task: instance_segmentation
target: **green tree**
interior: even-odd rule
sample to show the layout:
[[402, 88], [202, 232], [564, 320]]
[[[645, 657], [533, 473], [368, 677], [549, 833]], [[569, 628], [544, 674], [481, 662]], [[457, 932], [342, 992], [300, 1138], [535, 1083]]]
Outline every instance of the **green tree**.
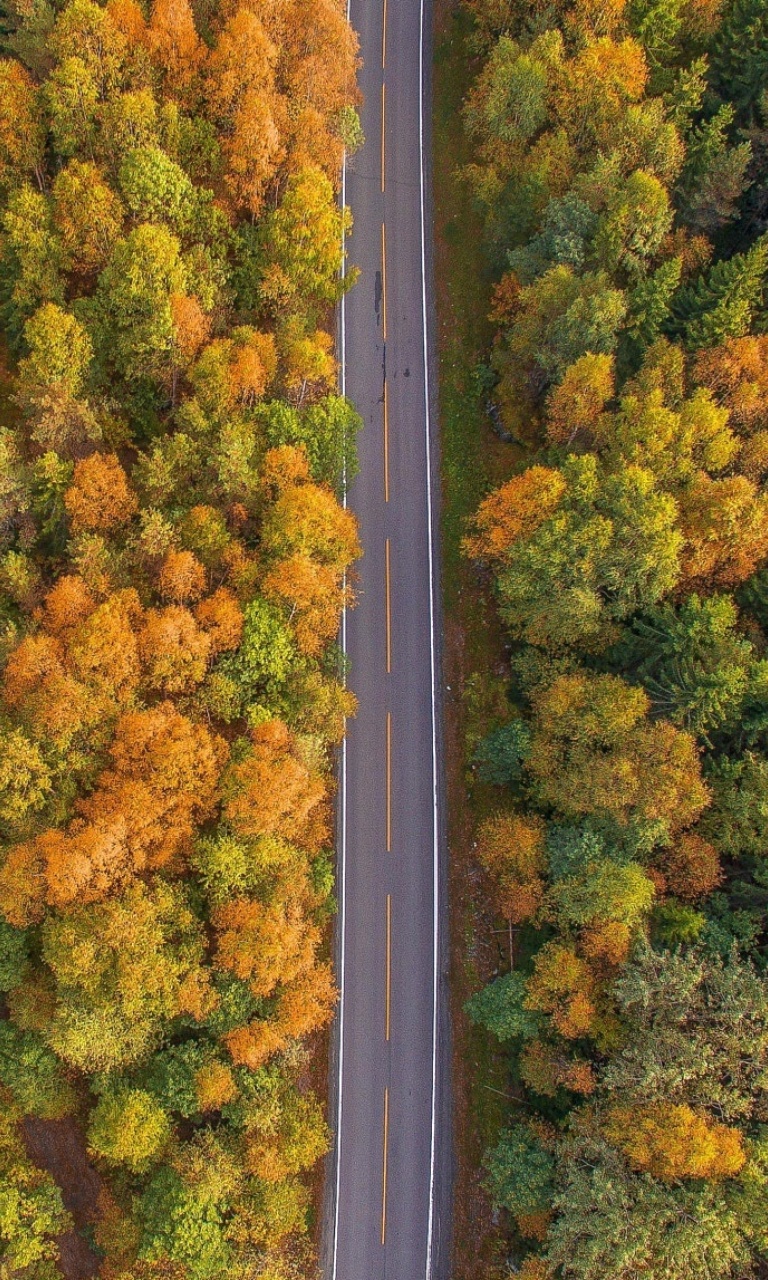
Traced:
[[750, 687], [764, 688], [768, 677], [763, 664], [757, 660], [752, 645], [737, 629], [739, 618], [734, 602], [729, 596], [717, 595], [703, 599], [694, 594], [677, 606], [665, 603], [646, 614], [635, 617], [628, 626], [621, 643], [612, 654], [617, 668], [630, 672], [643, 683], [657, 709], [678, 725], [700, 735], [738, 724]]
[[119, 375], [127, 379], [161, 376], [169, 364], [174, 342], [174, 327], [170, 299], [172, 294], [184, 293], [186, 285], [186, 275], [178, 239], [163, 225], [142, 224], [116, 245], [109, 262], [100, 276], [95, 299], [100, 327], [95, 336], [104, 356], [113, 362]]
[[495, 1205], [505, 1208], [515, 1216], [532, 1214], [549, 1209], [554, 1186], [555, 1161], [551, 1153], [544, 1148], [529, 1125], [517, 1124], [502, 1131], [499, 1141], [486, 1156], [487, 1186]]
[[88, 1142], [91, 1150], [111, 1163], [125, 1166], [133, 1172], [142, 1172], [161, 1156], [171, 1134], [171, 1127], [168, 1115], [158, 1101], [149, 1093], [141, 1089], [118, 1085], [107, 1089], [100, 1098], [89, 1119]]
[[761, 304], [766, 270], [768, 263], [768, 237], [762, 237], [745, 253], [735, 255], [729, 259], [719, 259], [709, 271], [695, 282], [681, 289], [674, 300], [672, 316], [667, 326], [672, 333], [683, 334], [688, 348], [694, 350], [717, 345], [730, 337], [738, 337], [747, 333]]
[[336, 302], [344, 291], [354, 283], [355, 273], [349, 270], [343, 278], [339, 272], [339, 256], [342, 231], [351, 231], [352, 221], [349, 210], [338, 210], [331, 182], [318, 168], [306, 167], [290, 179], [279, 207], [267, 219], [264, 228], [265, 263], [265, 289], [274, 296], [283, 297], [299, 309]]
[[473, 1021], [492, 1033], [503, 1042], [516, 1039], [527, 1039], [538, 1034], [541, 1022], [540, 1016], [525, 1007], [527, 991], [526, 979], [521, 972], [515, 970], [496, 979], [470, 998], [466, 1005], [466, 1010]]

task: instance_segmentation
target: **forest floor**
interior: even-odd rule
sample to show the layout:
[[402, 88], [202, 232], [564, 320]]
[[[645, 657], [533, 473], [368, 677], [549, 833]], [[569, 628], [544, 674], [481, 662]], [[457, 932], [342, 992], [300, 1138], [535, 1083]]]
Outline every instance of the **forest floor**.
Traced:
[[492, 596], [460, 549], [467, 521], [489, 489], [508, 477], [521, 455], [520, 450], [501, 441], [492, 430], [476, 373], [478, 363], [487, 359], [492, 334], [488, 318], [491, 288], [484, 252], [481, 221], [468, 189], [456, 172], [471, 159], [470, 145], [462, 128], [461, 105], [474, 73], [473, 58], [467, 43], [469, 21], [466, 12], [449, 0], [436, 0], [433, 140], [442, 484], [442, 540], [445, 631], [446, 757], [450, 861], [451, 955], [455, 1177], [452, 1274], [455, 1280], [489, 1280], [500, 1273], [498, 1224], [482, 1185], [482, 1153], [501, 1127], [508, 1087], [508, 1059], [482, 1030], [473, 1026], [463, 1010], [467, 999], [494, 975], [510, 968], [509, 936], [490, 908], [491, 893], [473, 855], [476, 826], [495, 804], [492, 791], [474, 780], [469, 763], [474, 745], [504, 712], [509, 681], [507, 656]]

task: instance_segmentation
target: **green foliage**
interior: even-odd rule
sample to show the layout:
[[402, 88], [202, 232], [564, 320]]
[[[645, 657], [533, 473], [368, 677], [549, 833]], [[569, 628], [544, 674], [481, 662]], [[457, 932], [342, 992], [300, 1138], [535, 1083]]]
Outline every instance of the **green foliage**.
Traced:
[[231, 1257], [224, 1230], [223, 1217], [226, 1207], [219, 1198], [206, 1194], [204, 1189], [187, 1187], [175, 1170], [164, 1166], [150, 1180], [140, 1202], [139, 1213], [142, 1229], [140, 1256], [149, 1262], [169, 1262], [182, 1266], [193, 1280], [205, 1280], [226, 1273]]
[[684, 334], [686, 344], [690, 350], [713, 346], [731, 337], [740, 337], [748, 332], [762, 303], [765, 274], [768, 263], [768, 238], [762, 237], [746, 254], [737, 254], [726, 260], [720, 260], [694, 283], [681, 289], [674, 300], [670, 331]]
[[297, 661], [295, 641], [278, 608], [263, 599], [255, 599], [245, 609], [242, 641], [236, 656], [222, 662], [222, 670], [234, 679], [246, 704], [263, 696], [272, 701], [279, 697]]
[[530, 749], [530, 731], [523, 720], [512, 720], [507, 724], [491, 732], [478, 744], [474, 756], [478, 776], [482, 781], [499, 786], [517, 783], [522, 775], [522, 767]]
[[494, 1203], [516, 1215], [536, 1213], [548, 1207], [552, 1191], [555, 1161], [527, 1125], [518, 1124], [503, 1131], [497, 1144], [488, 1154], [486, 1162], [488, 1188]]
[[22, 1031], [11, 1022], [0, 1022], [0, 1083], [9, 1090], [21, 1111], [45, 1119], [59, 1119], [73, 1110], [76, 1103], [76, 1096], [62, 1069], [61, 1061], [34, 1031]]
[[496, 979], [467, 1001], [466, 1009], [471, 1019], [491, 1032], [502, 1042], [517, 1039], [527, 1039], [537, 1034], [540, 1024], [540, 1016], [525, 1007], [527, 987], [525, 978], [519, 971], [515, 970]]
[[160, 1157], [170, 1137], [171, 1129], [168, 1115], [151, 1094], [141, 1089], [118, 1087], [107, 1090], [100, 1098], [90, 1117], [88, 1129], [88, 1140], [90, 1149], [110, 1163], [124, 1165], [133, 1172], [141, 1172]]

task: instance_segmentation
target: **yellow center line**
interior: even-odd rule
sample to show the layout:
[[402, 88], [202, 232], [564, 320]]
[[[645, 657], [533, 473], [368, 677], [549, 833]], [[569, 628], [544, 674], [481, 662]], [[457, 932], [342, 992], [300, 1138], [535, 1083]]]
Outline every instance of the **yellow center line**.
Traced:
[[391, 792], [391, 713], [387, 711], [386, 730], [386, 828], [387, 852], [391, 852], [392, 817]]
[[381, 235], [382, 241], [382, 308], [383, 338], [386, 343], [387, 337], [387, 291], [386, 268], [386, 230], [385, 223], [382, 221], [382, 231]]
[[382, 81], [382, 114], [381, 137], [381, 188], [382, 194], [385, 190], [385, 149], [386, 127], [386, 84]]
[[388, 385], [385, 379], [384, 384], [383, 411], [384, 439], [384, 490], [385, 502], [389, 503], [389, 434], [388, 411]]
[[389, 1114], [389, 1103], [388, 1088], [384, 1090], [384, 1122], [383, 1145], [383, 1174], [382, 1197], [382, 1213], [381, 1244], [385, 1245], [386, 1233], [387, 1195], [388, 1160], [388, 1136]]
[[389, 1043], [390, 1036], [391, 994], [391, 895], [388, 893], [386, 908], [386, 1002], [385, 1025], [385, 1039]]
[[386, 608], [386, 668], [387, 674], [391, 674], [391, 601], [390, 578], [390, 540], [386, 538], [385, 547], [385, 586]]
[[386, 68], [386, 41], [387, 19], [387, 0], [383, 0], [383, 14], [382, 37], [382, 68]]

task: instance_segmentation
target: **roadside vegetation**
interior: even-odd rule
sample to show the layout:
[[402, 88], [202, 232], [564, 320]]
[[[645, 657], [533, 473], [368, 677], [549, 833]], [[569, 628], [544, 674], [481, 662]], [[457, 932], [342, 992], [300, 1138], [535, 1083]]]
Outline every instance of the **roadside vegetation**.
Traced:
[[[524, 4], [514, 0], [466, 0], [476, 72], [464, 99], [465, 157], [455, 178], [470, 192], [485, 229], [485, 269], [493, 275], [492, 335], [472, 372], [497, 428], [511, 437], [503, 481], [489, 469], [489, 490], [464, 526], [464, 552], [477, 588], [492, 593], [507, 642], [503, 702], [493, 696], [498, 670], [478, 669], [487, 732], [468, 743], [478, 859], [495, 919], [513, 937], [504, 972], [471, 996], [467, 1013], [507, 1055], [502, 1124], [484, 1155], [485, 1188], [501, 1215], [491, 1276], [518, 1274], [528, 1280], [675, 1280], [745, 1278], [768, 1256], [767, 1145], [768, 984], [765, 946], [768, 828], [768, 328], [765, 305], [768, 274], [768, 20], [761, 0], [611, 0]], [[474, 447], [488, 455], [487, 427]]]
[[333, 903], [330, 753], [355, 705], [343, 682], [334, 640], [349, 567], [358, 553], [355, 523], [336, 495], [342, 455], [353, 450], [357, 416], [337, 394], [329, 310], [339, 297], [338, 250], [346, 213], [336, 203], [342, 149], [360, 140], [355, 106], [356, 42], [337, 0], [184, 1], [18, 1], [3, 6], [0, 70], [0, 314], [6, 345], [0, 436], [0, 1077], [0, 1268], [4, 1275], [49, 1280], [66, 1271], [67, 1190], [31, 1159], [26, 1125], [34, 1122], [36, 1151], [73, 1125], [100, 1187], [87, 1247], [108, 1280], [308, 1277], [312, 1273], [306, 1173], [329, 1147], [323, 1106], [310, 1087], [308, 1038], [328, 1024], [336, 1000], [325, 935]]

